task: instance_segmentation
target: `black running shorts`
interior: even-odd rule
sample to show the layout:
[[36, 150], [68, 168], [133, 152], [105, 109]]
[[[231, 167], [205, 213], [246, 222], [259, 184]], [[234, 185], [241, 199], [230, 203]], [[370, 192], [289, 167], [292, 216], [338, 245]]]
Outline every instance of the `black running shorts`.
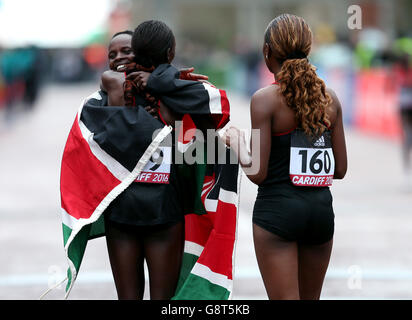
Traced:
[[253, 214], [253, 223], [289, 241], [295, 241], [302, 244], [322, 244], [332, 239], [334, 232], [334, 214], [332, 204], [332, 196], [328, 187], [299, 187], [295, 186], [290, 183], [282, 183], [260, 188], [258, 194], [254, 207]]

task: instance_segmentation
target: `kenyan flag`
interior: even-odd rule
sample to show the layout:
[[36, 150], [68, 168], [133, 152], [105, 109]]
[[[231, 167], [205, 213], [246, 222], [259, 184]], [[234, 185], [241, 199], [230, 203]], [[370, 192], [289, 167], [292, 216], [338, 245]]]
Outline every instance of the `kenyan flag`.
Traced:
[[[215, 160], [212, 164], [207, 164], [207, 152], [205, 152], [203, 162], [190, 165], [184, 164], [179, 167], [179, 174], [185, 181], [186, 186], [185, 211], [185, 244], [183, 262], [179, 283], [174, 299], [228, 299], [232, 293], [233, 283], [233, 274], [237, 224], [239, 181], [239, 166], [235, 164], [230, 164], [231, 150], [226, 148], [219, 139], [215, 139], [218, 144]], [[181, 130], [179, 138], [179, 149], [189, 153], [196, 147], [196, 143], [200, 144], [204, 142], [189, 142], [188, 135], [183, 135]], [[189, 116], [184, 116], [183, 121], [184, 131], [189, 131], [194, 125]], [[219, 153], [219, 149], [224, 151]]]
[[[84, 101], [76, 117], [66, 143], [61, 166], [61, 198], [64, 246], [69, 266], [67, 275], [66, 297], [68, 296], [78, 274], [88, 240], [104, 235], [104, 226], [103, 213], [110, 203], [138, 178], [140, 174], [151, 171], [151, 157], [173, 130], [152, 117], [142, 107], [107, 107], [107, 95], [100, 90]], [[200, 163], [179, 165], [178, 169], [186, 184], [185, 189], [190, 191], [184, 201], [185, 215], [185, 251], [179, 283], [174, 299], [229, 299], [233, 284], [233, 261], [236, 237], [238, 186], [238, 165], [222, 161], [215, 164]], [[189, 107], [194, 115], [211, 115], [217, 128], [224, 126], [229, 118], [229, 104], [223, 91], [202, 83], [182, 80], [175, 78], [176, 85], [173, 92], [159, 92], [162, 101], [168, 100], [168, 105], [176, 111], [182, 105], [181, 113], [187, 113]], [[194, 124], [188, 115], [184, 117], [183, 128]], [[221, 157], [228, 159], [231, 150], [227, 148]]]
[[[64, 151], [61, 168], [61, 177], [60, 182], [64, 246], [69, 263], [68, 276], [68, 281], [66, 289], [68, 295], [77, 276], [88, 240], [104, 235], [104, 223], [102, 214], [112, 201], [118, 196], [132, 183], [146, 167], [151, 157], [161, 143], [171, 132], [171, 127], [161, 125], [142, 108], [110, 107], [101, 107], [107, 104], [107, 96], [102, 92], [96, 92], [86, 100], [79, 110], [68, 137]], [[126, 140], [130, 141], [127, 149], [116, 147]], [[160, 130], [155, 139], [151, 140], [152, 135], [156, 130]]]

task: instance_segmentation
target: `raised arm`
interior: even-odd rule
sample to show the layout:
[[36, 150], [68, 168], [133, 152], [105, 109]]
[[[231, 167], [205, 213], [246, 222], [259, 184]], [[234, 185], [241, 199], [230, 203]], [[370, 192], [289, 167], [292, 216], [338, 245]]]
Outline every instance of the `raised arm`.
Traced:
[[125, 78], [124, 73], [112, 71], [113, 70], [108, 70], [103, 73], [101, 77], [101, 89], [108, 94], [108, 106], [125, 106], [124, 98], [123, 85]]
[[[190, 114], [197, 127], [203, 130], [214, 128], [214, 129], [223, 127], [227, 122], [229, 118], [229, 102], [224, 91], [216, 88], [206, 81], [207, 76], [190, 73], [194, 68], [179, 70], [173, 66], [168, 64], [162, 64], [151, 73], [141, 71], [132, 73], [127, 76], [127, 79], [133, 81], [140, 90], [145, 91], [159, 98], [167, 108], [171, 109], [176, 115]], [[184, 78], [189, 78], [192, 80], [182, 80], [182, 73]], [[166, 108], [161, 108], [161, 112]]]

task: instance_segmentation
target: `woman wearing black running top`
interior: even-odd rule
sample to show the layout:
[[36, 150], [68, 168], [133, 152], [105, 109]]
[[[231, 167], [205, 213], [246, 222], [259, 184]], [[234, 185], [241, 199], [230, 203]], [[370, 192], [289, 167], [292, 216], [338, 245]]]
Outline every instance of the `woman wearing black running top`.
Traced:
[[334, 92], [326, 87], [307, 58], [311, 48], [312, 34], [310, 29], [303, 18], [287, 14], [283, 14], [270, 22], [265, 32], [263, 54], [268, 69], [275, 75], [276, 81], [271, 85], [257, 91], [253, 96], [251, 102], [251, 121], [252, 129], [260, 129], [260, 155], [248, 153], [244, 136], [238, 129], [231, 127], [225, 134], [226, 143], [231, 145], [238, 155], [241, 165], [245, 168], [257, 163], [259, 167], [257, 174], [248, 174], [248, 178], [259, 187], [253, 213], [253, 233], [256, 257], [269, 299], [319, 299], [332, 248], [334, 228], [334, 214], [332, 206], [332, 197], [328, 187], [333, 179], [343, 179], [347, 169], [347, 159], [341, 106]]
[[[145, 259], [149, 275], [150, 300], [171, 299], [175, 293], [182, 261], [184, 238], [184, 220], [182, 204], [182, 189], [175, 165], [164, 162], [170, 166], [169, 171], [170, 177], [167, 182], [157, 183], [134, 182], [119, 196], [111, 203], [104, 213], [106, 238], [110, 262], [119, 299], [142, 299], [145, 285], [144, 264]], [[164, 123], [173, 124], [176, 119], [180, 119], [183, 115], [175, 113], [160, 101], [159, 106], [147, 100], [148, 95], [144, 92], [150, 73], [135, 70], [136, 65], [147, 70], [153, 70], [161, 65], [171, 64], [175, 54], [175, 38], [171, 29], [162, 21], [150, 20], [140, 24], [133, 33], [124, 31], [114, 35], [109, 46], [109, 58], [110, 70], [102, 75], [101, 88], [106, 92], [109, 106], [121, 106], [136, 107], [150, 105], [144, 108], [153, 116], [159, 115], [159, 119], [143, 124], [148, 127], [162, 128]], [[194, 80], [206, 80], [207, 76], [192, 73], [193, 68], [179, 70], [179, 79]], [[131, 92], [127, 97], [132, 99], [127, 100], [124, 92], [137, 85], [142, 92]], [[127, 87], [123, 84], [127, 81], [134, 82], [133, 86]]]
[[[179, 275], [184, 236], [183, 215], [179, 204], [174, 171], [171, 171], [172, 178], [170, 184], [163, 184], [133, 183], [117, 198], [110, 205], [105, 212], [105, 229], [108, 252], [117, 293], [119, 299], [143, 299], [145, 283], [144, 268], [144, 259], [148, 266], [150, 286], [150, 299], [169, 299], [173, 296]], [[110, 69], [103, 74], [101, 80], [101, 88], [108, 94], [108, 106], [125, 106], [123, 87], [128, 66], [135, 61], [136, 55], [133, 50], [133, 31], [122, 31], [114, 35], [110, 43], [108, 56]], [[163, 56], [156, 64], [172, 62], [174, 55], [174, 35], [166, 25], [159, 23], [156, 36], [145, 44], [156, 54]], [[142, 98], [141, 103], [152, 116], [157, 116], [157, 111]], [[140, 24], [137, 31], [143, 28]]]

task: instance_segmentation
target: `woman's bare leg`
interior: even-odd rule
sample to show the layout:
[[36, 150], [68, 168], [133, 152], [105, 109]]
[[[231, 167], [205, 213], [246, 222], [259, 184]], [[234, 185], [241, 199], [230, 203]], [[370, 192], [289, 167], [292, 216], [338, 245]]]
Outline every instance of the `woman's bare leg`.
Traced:
[[143, 299], [145, 282], [144, 275], [144, 268], [143, 264], [144, 260], [144, 254], [142, 240], [139, 239], [137, 229], [134, 232], [132, 228], [128, 226], [125, 228], [106, 219], [105, 224], [107, 245], [112, 271], [119, 300], [130, 300]]
[[333, 240], [332, 240], [320, 245], [299, 245], [298, 249], [299, 263], [299, 286], [300, 298], [306, 300], [318, 300], [320, 297], [324, 279], [329, 264], [332, 248]]
[[144, 245], [145, 255], [149, 273], [150, 293], [151, 300], [169, 300], [174, 296], [179, 277], [184, 247], [184, 223], [183, 221], [169, 226], [158, 228], [152, 232], [147, 233], [144, 240]]
[[298, 252], [296, 242], [287, 241], [272, 233], [254, 224], [253, 225], [253, 232], [255, 251], [259, 267], [269, 299], [272, 300], [297, 300], [301, 297], [299, 295], [298, 272]]

